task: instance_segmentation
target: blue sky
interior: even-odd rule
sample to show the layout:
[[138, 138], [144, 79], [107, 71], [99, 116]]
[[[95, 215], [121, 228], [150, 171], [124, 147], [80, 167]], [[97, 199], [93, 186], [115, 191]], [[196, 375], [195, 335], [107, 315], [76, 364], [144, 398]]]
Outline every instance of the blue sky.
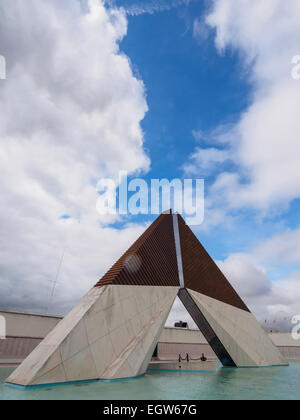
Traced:
[[[228, 158], [223, 162], [208, 169], [199, 167], [193, 175], [204, 178], [206, 183], [206, 194], [212, 198], [215, 181], [222, 172], [237, 174], [240, 178], [240, 186], [251, 184], [251, 176], [234, 156], [236, 142], [228, 150], [228, 145], [212, 135], [219, 128], [223, 134], [235, 134], [231, 127], [237, 126], [252, 104], [257, 93], [256, 80], [254, 76], [256, 62], [252, 57], [248, 60], [241, 48], [233, 48], [230, 44], [221, 51], [217, 48], [216, 37], [216, 28], [209, 27], [204, 23], [211, 10], [213, 2], [196, 1], [178, 5], [167, 10], [156, 10], [128, 16], [128, 33], [121, 44], [121, 48], [131, 60], [136, 75], [143, 80], [146, 87], [149, 110], [142, 124], [145, 135], [145, 147], [151, 159], [151, 169], [145, 178], [180, 178], [185, 176], [183, 169], [198, 146], [201, 150], [213, 148], [228, 151]], [[207, 228], [205, 219], [203, 227], [193, 229], [201, 241], [216, 260], [229, 261], [232, 254], [245, 255], [252, 260], [251, 251], [269, 239], [299, 227], [299, 197], [295, 195], [286, 200], [276, 200], [267, 207], [242, 204], [225, 211], [222, 219], [217, 223]], [[254, 264], [261, 270], [270, 282], [278, 282], [300, 271], [299, 260], [290, 261], [287, 257], [267, 260], [256, 256]], [[133, 8], [134, 1], [115, 2], [130, 12]], [[217, 205], [222, 207], [222, 193]], [[209, 218], [211, 207], [205, 209]], [[231, 270], [235, 271], [234, 267], [228, 267], [230, 277]], [[197, 33], [197, 22], [202, 31]], [[251, 277], [244, 279], [251, 284]], [[220, 267], [226, 271], [226, 263]], [[262, 137], [261, 148], [264, 141]]]
[[[156, 11], [132, 16], [128, 15], [128, 33], [119, 46], [131, 60], [135, 72], [143, 81], [146, 87], [149, 110], [141, 124], [145, 133], [145, 147], [151, 159], [151, 169], [144, 179], [159, 178], [180, 178], [184, 176], [182, 168], [197, 145], [202, 144], [205, 149], [214, 145], [221, 149], [220, 145], [195, 139], [193, 132], [201, 131], [209, 137], [209, 133], [220, 125], [232, 124], [237, 121], [250, 104], [252, 95], [252, 88], [248, 70], [237, 51], [229, 49], [220, 54], [215, 47], [215, 30], [208, 31], [206, 38], [199, 41], [194, 32], [194, 21], [207, 14], [209, 2], [195, 1], [190, 3], [179, 5], [168, 10]], [[235, 222], [228, 228], [222, 224], [197, 235], [216, 259], [224, 259], [231, 253], [247, 251], [251, 246], [264, 238], [283, 231], [288, 227], [297, 227], [299, 222], [298, 216], [299, 202], [295, 200], [287, 211], [277, 217], [273, 215], [262, 217], [254, 210], [245, 208], [234, 211]], [[220, 169], [218, 167], [215, 172], [199, 173], [205, 180], [208, 191]], [[117, 6], [129, 7], [138, 2], [116, 2]], [[226, 165], [226, 171], [236, 170], [234, 163], [229, 161]], [[281, 274], [285, 271], [282, 267]]]

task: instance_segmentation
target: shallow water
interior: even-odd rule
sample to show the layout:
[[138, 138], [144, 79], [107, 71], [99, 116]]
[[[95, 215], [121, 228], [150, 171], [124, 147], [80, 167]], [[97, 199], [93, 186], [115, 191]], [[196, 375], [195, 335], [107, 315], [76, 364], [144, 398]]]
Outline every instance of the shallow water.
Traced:
[[81, 399], [116, 400], [120, 399], [127, 400], [135, 399], [140, 400], [177, 400], [228, 399], [300, 399], [300, 362], [298, 363], [291, 363], [289, 367], [262, 368], [256, 369], [242, 369], [220, 368], [216, 373], [150, 372], [138, 379], [112, 383], [98, 382], [86, 384], [51, 387], [47, 388], [23, 391], [7, 387], [3, 383], [13, 370], [6, 368], [0, 369], [0, 400], [43, 400], [52, 399], [61, 400], [65, 399], [72, 400]]

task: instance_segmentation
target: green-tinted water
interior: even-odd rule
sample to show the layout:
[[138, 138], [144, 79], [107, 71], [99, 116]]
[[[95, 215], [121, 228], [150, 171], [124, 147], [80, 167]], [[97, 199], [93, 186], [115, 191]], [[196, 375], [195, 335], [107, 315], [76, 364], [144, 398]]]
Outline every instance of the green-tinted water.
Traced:
[[291, 363], [289, 367], [281, 367], [257, 369], [237, 369], [221, 368], [215, 373], [182, 373], [152, 372], [139, 379], [120, 382], [106, 383], [98, 382], [81, 385], [72, 385], [24, 391], [14, 389], [4, 386], [3, 381], [11, 374], [12, 369], [0, 369], [0, 400], [27, 399], [39, 400], [56, 399], [66, 399], [70, 400], [79, 399], [95, 399], [114, 400], [118, 399], [129, 400], [135, 399], [140, 400], [173, 400], [188, 399], [192, 400], [213, 399], [300, 399], [300, 363]]

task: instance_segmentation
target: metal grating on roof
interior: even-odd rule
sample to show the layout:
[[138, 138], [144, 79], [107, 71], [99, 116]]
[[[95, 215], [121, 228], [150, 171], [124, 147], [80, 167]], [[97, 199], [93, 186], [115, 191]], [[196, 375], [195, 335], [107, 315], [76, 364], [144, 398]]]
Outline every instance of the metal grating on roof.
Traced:
[[[180, 286], [172, 214], [161, 214], [152, 224], [112, 267], [96, 285], [96, 287], [110, 284], [129, 285]], [[178, 221], [185, 287], [243, 310], [250, 312], [247, 307], [201, 244], [182, 217], [178, 214]]]
[[96, 285], [96, 287], [110, 284], [127, 285], [179, 286], [179, 281], [177, 261], [174, 237], [173, 222], [172, 214], [161, 214], [154, 222], [112, 267]]

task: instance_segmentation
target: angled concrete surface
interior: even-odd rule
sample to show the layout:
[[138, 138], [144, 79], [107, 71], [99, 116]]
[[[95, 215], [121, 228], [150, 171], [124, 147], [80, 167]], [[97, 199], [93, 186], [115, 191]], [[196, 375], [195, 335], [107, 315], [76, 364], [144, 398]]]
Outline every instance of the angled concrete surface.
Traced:
[[283, 365], [288, 364], [284, 358], [255, 318], [250, 312], [246, 311], [196, 292], [192, 290], [188, 290], [198, 307], [233, 360], [237, 367], [259, 367]]
[[6, 382], [26, 386], [51, 383], [68, 382], [96, 379], [116, 379], [132, 377], [145, 373], [167, 318], [178, 292], [178, 287], [132, 286], [108, 286], [93, 288], [79, 303], [57, 326], [13, 373]]
[[225, 366], [250, 367], [260, 367], [286, 364], [285, 360], [260, 326], [250, 311], [179, 214], [162, 214], [153, 223], [76, 306], [47, 336], [12, 374], [7, 380], [8, 383], [27, 386], [101, 379], [111, 380], [134, 377], [145, 373], [164, 326], [170, 310], [178, 293], [192, 315], [198, 322], [198, 326], [221, 361]]

